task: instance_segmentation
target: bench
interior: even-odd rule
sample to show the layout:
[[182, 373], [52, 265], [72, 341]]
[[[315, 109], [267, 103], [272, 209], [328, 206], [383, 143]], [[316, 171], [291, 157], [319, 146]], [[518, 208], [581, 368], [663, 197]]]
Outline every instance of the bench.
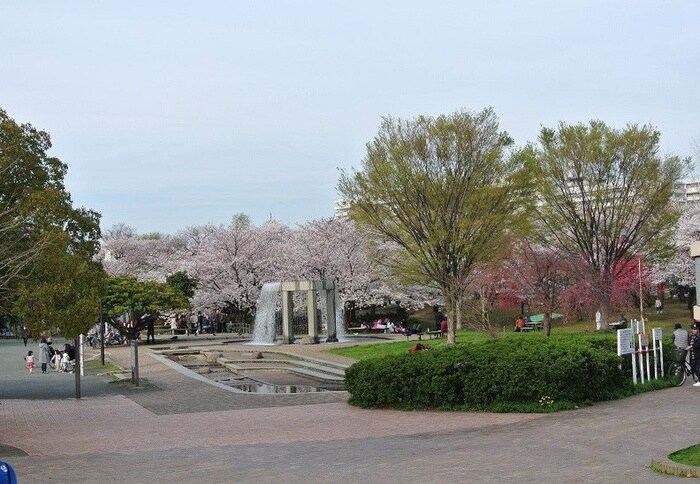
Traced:
[[415, 335], [417, 335], [419, 340], [422, 340], [422, 336], [424, 333], [422, 327], [420, 323], [417, 323], [412, 326], [411, 327], [405, 334], [407, 341], [410, 340], [410, 336]]
[[432, 331], [431, 330], [427, 331], [428, 336], [429, 334], [430, 339], [433, 339], [433, 337], [437, 338], [441, 338], [443, 334], [444, 333], [440, 330], [434, 330]]
[[180, 334], [189, 334], [187, 328], [181, 328], [173, 329], [168, 326], [162, 326], [154, 328], [154, 334], [158, 335], [167, 334], [173, 335]]
[[609, 323], [608, 324], [609, 329], [616, 331], [620, 329], [625, 329], [627, 326], [627, 321], [625, 320], [619, 320], [621, 321], [617, 321]]

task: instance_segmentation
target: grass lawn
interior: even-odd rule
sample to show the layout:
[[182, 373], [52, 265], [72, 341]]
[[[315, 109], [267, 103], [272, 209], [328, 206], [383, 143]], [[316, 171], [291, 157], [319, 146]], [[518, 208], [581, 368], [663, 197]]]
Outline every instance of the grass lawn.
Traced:
[[[422, 343], [431, 348], [436, 348], [445, 345], [447, 341], [447, 338], [428, 339], [424, 339], [420, 341], [414, 336], [412, 340], [408, 341], [399, 341], [383, 343], [369, 344], [364, 344], [343, 348], [330, 348], [327, 352], [359, 360], [381, 356], [405, 353], [412, 347], [418, 343]], [[487, 334], [469, 330], [458, 330], [456, 336], [458, 344], [485, 340], [489, 338]]]
[[101, 363], [100, 358], [94, 358], [85, 360], [84, 365], [85, 370], [88, 374], [93, 375], [115, 373], [120, 373], [124, 371], [124, 370], [110, 361], [106, 359], [104, 367]]
[[[646, 329], [649, 334], [652, 328], [659, 327], [663, 329], [664, 334], [671, 334], [675, 323], [681, 323], [685, 329], [689, 329], [692, 318], [692, 312], [688, 309], [687, 304], [675, 301], [666, 301], [663, 313], [657, 314], [654, 308], [645, 308]], [[359, 360], [387, 355], [404, 353], [418, 342], [414, 337], [411, 341], [401, 341], [367, 345], [358, 345], [350, 347], [329, 349], [328, 352]], [[554, 320], [552, 326], [552, 335], [564, 333], [595, 333], [595, 322], [591, 320], [572, 322], [564, 322], [560, 320]], [[467, 344], [471, 342], [481, 341], [490, 338], [486, 333], [470, 330], [458, 330], [456, 336], [458, 344]], [[541, 333], [513, 333], [510, 324], [497, 333], [497, 337], [516, 337], [520, 338], [535, 337], [540, 337]], [[446, 338], [426, 340], [420, 342], [432, 348], [436, 348], [446, 344]], [[628, 312], [624, 315], [629, 319], [639, 318], [638, 310], [633, 314]]]
[[668, 456], [671, 461], [681, 464], [691, 466], [700, 466], [700, 444], [698, 444], [672, 453]]

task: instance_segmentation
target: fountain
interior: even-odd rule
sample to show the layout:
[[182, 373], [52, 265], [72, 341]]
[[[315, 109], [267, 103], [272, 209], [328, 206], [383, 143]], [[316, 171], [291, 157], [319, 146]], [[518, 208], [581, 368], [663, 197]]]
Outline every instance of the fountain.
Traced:
[[280, 282], [265, 283], [262, 288], [256, 307], [256, 311], [252, 344], [259, 345], [274, 345], [276, 333], [275, 328], [275, 317], [276, 309], [280, 288]]
[[275, 338], [275, 312], [277, 304], [277, 294], [281, 293], [282, 298], [283, 338], [283, 343], [289, 344], [294, 343], [294, 335], [292, 326], [293, 314], [293, 292], [303, 291], [307, 294], [308, 335], [301, 339], [303, 343], [319, 343], [319, 336], [316, 311], [317, 307], [316, 293], [322, 293], [321, 297], [327, 316], [327, 327], [328, 335], [327, 342], [337, 342], [336, 325], [336, 289], [333, 280], [302, 280], [276, 283], [267, 283], [263, 286], [257, 307], [253, 339], [253, 344], [274, 344]]

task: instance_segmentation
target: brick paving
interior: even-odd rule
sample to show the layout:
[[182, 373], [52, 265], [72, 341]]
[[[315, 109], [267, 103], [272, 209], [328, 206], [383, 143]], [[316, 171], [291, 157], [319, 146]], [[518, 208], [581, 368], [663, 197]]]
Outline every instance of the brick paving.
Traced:
[[[66, 482], [142, 482], [147, 483], [294, 482], [659, 482], [674, 479], [652, 473], [645, 467], [652, 458], [700, 441], [700, 424], [694, 419], [700, 390], [691, 386], [651, 393], [575, 411], [544, 415], [363, 410], [346, 405], [346, 392], [269, 396], [236, 394], [192, 378], [151, 356], [149, 347], [140, 347], [141, 376], [150, 383], [141, 389], [130, 390], [127, 385], [106, 383], [102, 377], [90, 376], [83, 378], [84, 396], [79, 400], [67, 396], [73, 388], [72, 374], [27, 375], [20, 357], [27, 352], [20, 342], [0, 340], [0, 457], [14, 464], [21, 483]], [[323, 353], [323, 345], [288, 347], [292, 351], [319, 358], [340, 359]], [[129, 354], [127, 348], [110, 348], [110, 359], [128, 368]], [[202, 341], [178, 341], [177, 345], [218, 345], [223, 340]]]

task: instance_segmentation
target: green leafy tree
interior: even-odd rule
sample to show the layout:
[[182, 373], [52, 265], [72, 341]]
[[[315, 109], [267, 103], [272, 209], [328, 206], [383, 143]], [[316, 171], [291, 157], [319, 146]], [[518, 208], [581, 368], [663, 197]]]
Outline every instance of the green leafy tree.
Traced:
[[602, 317], [599, 329], [607, 328], [613, 284], [621, 267], [626, 267], [626, 262], [637, 256], [642, 256], [648, 262], [665, 258], [672, 253], [672, 233], [679, 214], [672, 201], [673, 186], [688, 171], [690, 160], [672, 156], [662, 157], [658, 155], [660, 133], [650, 126], [629, 125], [623, 130], [612, 129], [599, 120], [571, 126], [561, 123], [557, 129], [543, 128], [539, 136], [540, 147], [535, 154], [539, 199], [536, 209], [542, 242], [556, 246], [582, 259], [590, 285], [597, 298], [597, 305]]
[[[159, 312], [190, 307], [186, 296], [179, 290], [166, 283], [161, 283], [154, 281], [138, 281], [131, 276], [108, 277], [103, 305], [105, 314], [112, 319], [112, 323], [124, 334], [130, 339], [135, 339], [137, 335], [146, 325], [148, 317], [158, 316]], [[124, 315], [123, 321], [118, 320]]]
[[[100, 263], [65, 250], [65, 240], [63, 245], [56, 241], [47, 246], [35, 263], [33, 273], [18, 287], [14, 310], [22, 316], [23, 323], [27, 328], [29, 333], [34, 335], [51, 334], [57, 330], [66, 337], [72, 338], [86, 331], [99, 317], [100, 296], [104, 283], [105, 274]], [[55, 232], [56, 237], [65, 239], [64, 233]]]
[[505, 150], [513, 142], [507, 134], [499, 130], [499, 123], [493, 110], [486, 109], [478, 113], [460, 111], [435, 118], [423, 116], [407, 121], [385, 118], [376, 137], [368, 145], [361, 171], [341, 174], [338, 189], [348, 204], [348, 216], [375, 239], [390, 243], [398, 248], [396, 257], [385, 257], [380, 261], [390, 269], [387, 277], [398, 277], [402, 281], [429, 284], [441, 289], [449, 317], [448, 343], [454, 344], [456, 324], [460, 319], [459, 309], [474, 265], [494, 258], [505, 233], [519, 226], [526, 212], [521, 206], [526, 190], [526, 167], [521, 157], [507, 157]]
[[166, 282], [170, 287], [179, 292], [183, 296], [188, 299], [194, 296], [194, 293], [197, 286], [197, 282], [195, 278], [190, 278], [185, 271], [179, 271], [167, 277]]
[[86, 209], [73, 207], [72, 200], [64, 185], [67, 166], [57, 158], [48, 155], [51, 143], [48, 133], [36, 129], [29, 124], [17, 124], [4, 110], [0, 111], [0, 246], [0, 309], [18, 314], [33, 334], [55, 327], [67, 335], [77, 334], [80, 326], [92, 324], [98, 306], [93, 292], [99, 289], [102, 270], [92, 261], [99, 247], [100, 232], [98, 212]]

